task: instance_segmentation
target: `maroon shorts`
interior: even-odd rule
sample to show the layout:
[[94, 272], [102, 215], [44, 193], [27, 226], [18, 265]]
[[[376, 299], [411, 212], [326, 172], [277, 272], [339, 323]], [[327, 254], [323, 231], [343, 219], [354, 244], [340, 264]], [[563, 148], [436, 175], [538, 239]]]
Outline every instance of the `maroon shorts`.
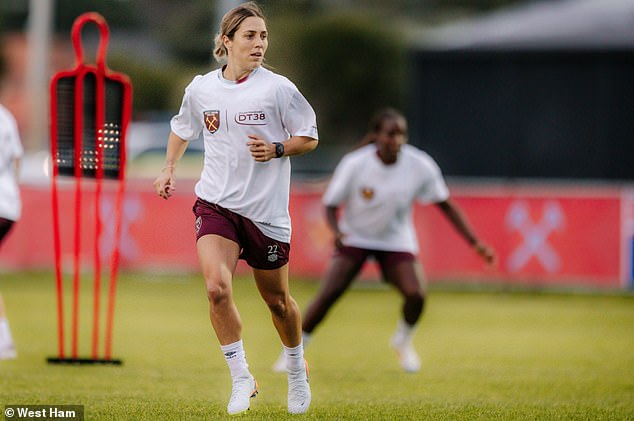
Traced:
[[8, 233], [14, 225], [15, 221], [3, 218], [0, 217], [0, 244], [1, 244], [4, 238]]
[[348, 246], [335, 250], [335, 256], [345, 256], [355, 261], [358, 265], [362, 265], [369, 257], [373, 257], [382, 268], [392, 266], [405, 261], [409, 262], [417, 260], [414, 254], [407, 252], [376, 250], [366, 249]]
[[245, 260], [250, 267], [258, 269], [276, 269], [288, 264], [290, 248], [290, 244], [272, 239], [264, 235], [256, 225], [250, 220], [218, 205], [198, 199], [193, 206], [193, 211], [196, 217], [196, 239], [209, 234], [215, 234], [236, 242], [241, 247], [239, 258]]

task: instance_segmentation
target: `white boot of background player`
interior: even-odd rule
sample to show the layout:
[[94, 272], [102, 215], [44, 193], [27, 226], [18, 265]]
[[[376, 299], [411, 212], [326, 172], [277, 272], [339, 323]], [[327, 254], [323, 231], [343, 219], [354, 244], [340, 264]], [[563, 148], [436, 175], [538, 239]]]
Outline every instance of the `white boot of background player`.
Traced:
[[[282, 351], [273, 365], [271, 369], [275, 372], [287, 372], [287, 361], [285, 353], [283, 349]], [[302, 338], [303, 348], [305, 349], [307, 345], [310, 341], [312, 335], [306, 332], [302, 332]]]
[[401, 366], [405, 371], [413, 373], [419, 371], [421, 367], [421, 361], [412, 344], [412, 339], [415, 328], [415, 326], [408, 325], [402, 318], [398, 323], [396, 331], [392, 337], [390, 343], [392, 347], [396, 352]]

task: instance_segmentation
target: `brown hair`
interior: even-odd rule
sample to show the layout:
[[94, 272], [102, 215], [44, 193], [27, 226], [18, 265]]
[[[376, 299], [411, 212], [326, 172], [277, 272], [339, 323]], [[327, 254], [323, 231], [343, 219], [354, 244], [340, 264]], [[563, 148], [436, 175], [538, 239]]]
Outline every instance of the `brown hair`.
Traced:
[[266, 20], [261, 8], [255, 2], [251, 1], [249, 2], [243, 3], [227, 12], [223, 17], [221, 23], [220, 32], [215, 35], [215, 47], [213, 53], [217, 61], [221, 63], [225, 61], [228, 52], [221, 38], [226, 35], [229, 39], [233, 39], [235, 33], [245, 19], [249, 17], [258, 17], [264, 20]]
[[368, 130], [365, 135], [357, 145], [355, 149], [359, 148], [374, 142], [376, 138], [376, 134], [381, 131], [385, 120], [396, 119], [405, 119], [405, 116], [395, 108], [387, 107], [377, 110], [372, 116], [368, 125]]

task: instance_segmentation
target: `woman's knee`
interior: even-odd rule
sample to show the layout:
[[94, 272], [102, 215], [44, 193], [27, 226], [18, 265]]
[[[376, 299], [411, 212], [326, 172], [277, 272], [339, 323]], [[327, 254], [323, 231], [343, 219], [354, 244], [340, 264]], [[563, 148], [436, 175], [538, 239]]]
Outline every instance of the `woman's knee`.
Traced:
[[214, 305], [218, 305], [230, 300], [231, 295], [231, 291], [227, 283], [210, 280], [206, 282], [207, 297], [210, 304]]
[[283, 294], [276, 294], [272, 295], [269, 295], [264, 298], [265, 301], [272, 314], [276, 317], [281, 318], [286, 318], [288, 314], [290, 306], [290, 296]]
[[412, 305], [418, 305], [422, 306], [423, 305], [425, 300], [425, 296], [424, 291], [423, 291], [419, 289], [416, 289], [412, 290], [407, 290], [403, 292], [404, 300]]

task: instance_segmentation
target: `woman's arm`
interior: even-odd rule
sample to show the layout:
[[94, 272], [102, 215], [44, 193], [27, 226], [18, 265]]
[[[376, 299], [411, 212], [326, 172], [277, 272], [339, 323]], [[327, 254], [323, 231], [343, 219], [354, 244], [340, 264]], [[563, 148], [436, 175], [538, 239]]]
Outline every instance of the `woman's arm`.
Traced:
[[157, 194], [167, 200], [171, 196], [175, 189], [175, 171], [177, 163], [183, 155], [189, 142], [181, 138], [172, 132], [171, 131], [167, 143], [165, 164], [160, 174], [154, 182], [154, 187]]
[[[283, 144], [284, 152], [282, 156], [295, 156], [304, 154], [313, 151], [318, 146], [318, 140], [310, 137], [302, 136], [293, 136], [282, 142], [276, 142]], [[249, 135], [250, 141], [246, 142], [254, 159], [259, 162], [265, 162], [277, 157], [276, 148], [276, 143], [271, 143], [254, 135]]]
[[488, 264], [493, 264], [496, 260], [496, 255], [494, 250], [480, 241], [468, 223], [466, 218], [460, 209], [449, 199], [445, 201], [437, 203], [437, 205], [456, 229], [474, 249], [476, 253], [482, 257]]
[[325, 211], [326, 209], [326, 220], [328, 225], [332, 231], [334, 235], [334, 239], [335, 247], [339, 248], [343, 247], [342, 239], [344, 234], [339, 230], [338, 223], [338, 206], [326, 206]]

